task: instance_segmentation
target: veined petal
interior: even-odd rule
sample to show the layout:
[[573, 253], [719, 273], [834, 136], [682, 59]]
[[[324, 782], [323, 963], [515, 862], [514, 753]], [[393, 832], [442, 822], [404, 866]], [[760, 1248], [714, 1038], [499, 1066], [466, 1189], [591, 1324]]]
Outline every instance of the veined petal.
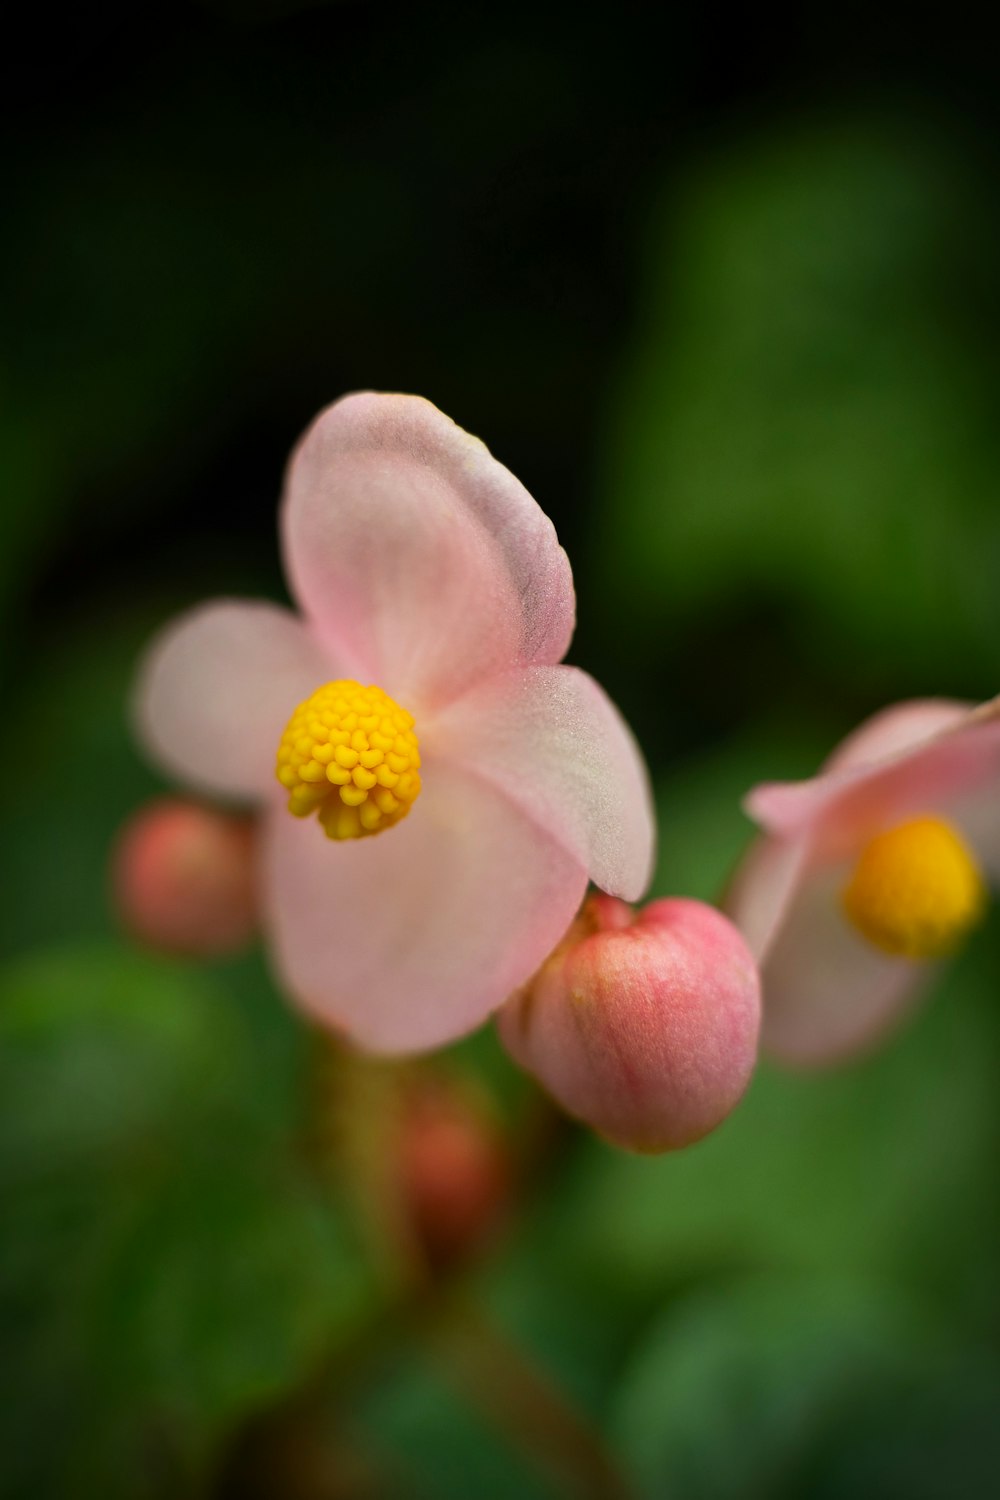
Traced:
[[517, 670], [483, 682], [448, 708], [431, 725], [429, 742], [440, 757], [461, 764], [499, 789], [573, 856], [602, 890], [635, 901], [644, 893], [651, 875], [655, 838], [655, 818], [645, 765], [633, 736], [615, 706], [592, 678], [576, 668], [557, 666]]
[[537, 969], [565, 932], [582, 901], [587, 879], [584, 867], [495, 790], [457, 768], [429, 762], [425, 767], [423, 790], [410, 815], [396, 827], [370, 839], [337, 843], [326, 839], [313, 820], [298, 821], [277, 808], [267, 821], [264, 857], [265, 905], [280, 976], [299, 1003], [325, 1024], [341, 1028], [368, 1050], [387, 1053], [418, 1051], [447, 1043], [476, 1027]]
[[370, 677], [413, 711], [446, 703], [482, 677], [520, 663], [555, 663], [564, 656], [573, 630], [575, 605], [570, 567], [549, 520], [521, 484], [485, 448], [425, 400], [413, 396], [360, 393], [337, 402], [318, 416], [292, 456], [281, 518], [288, 579], [305, 613], [356, 674]]
[[135, 703], [138, 733], [149, 750], [166, 770], [208, 793], [236, 799], [259, 798], [274, 787], [274, 761], [280, 735], [293, 709], [321, 683], [338, 675], [328, 655], [305, 625], [288, 610], [264, 602], [221, 600], [199, 606], [170, 623], [154, 641], [140, 670]]
[[784, 1062], [806, 1066], [834, 1063], [872, 1046], [917, 999], [933, 971], [931, 965], [882, 955], [856, 934], [840, 909], [840, 890], [847, 876], [843, 869], [812, 872], [801, 884], [762, 966], [763, 1008], [762, 1049]]

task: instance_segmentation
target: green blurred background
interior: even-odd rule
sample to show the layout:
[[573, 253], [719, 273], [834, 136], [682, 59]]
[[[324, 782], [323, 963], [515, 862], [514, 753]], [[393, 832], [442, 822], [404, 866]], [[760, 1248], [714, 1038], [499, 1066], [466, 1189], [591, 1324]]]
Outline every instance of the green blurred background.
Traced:
[[486, 1033], [454, 1050], [450, 1074], [485, 1096], [520, 1162], [506, 1228], [486, 1252], [413, 1298], [386, 1291], [346, 1193], [302, 1148], [311, 1041], [271, 988], [260, 956], [199, 967], [144, 955], [118, 933], [105, 887], [109, 846], [128, 811], [162, 786], [129, 739], [125, 707], [137, 651], [171, 612], [210, 593], [284, 595], [274, 537], [274, 503], [289, 446], [320, 405], [358, 386], [420, 391], [488, 442], [553, 516], [576, 569], [581, 619], [571, 658], [598, 674], [638, 729], [656, 778], [663, 845], [656, 891], [714, 898], [749, 835], [738, 798], [757, 777], [805, 774], [868, 711], [906, 695], [991, 696], [1000, 676], [996, 77], [987, 54], [966, 54], [960, 17], [897, 20], [856, 7], [796, 17], [509, 4], [501, 7], [213, 2], [81, 8], [62, 24], [40, 10], [2, 60], [7, 212], [3, 240], [0, 815], [0, 1179], [2, 1183], [0, 1489], [4, 1497], [535, 1497], [632, 1492], [653, 1498], [976, 1496], [991, 1492], [1000, 1459], [1000, 1298], [997, 1294], [1000, 926], [992, 919], [903, 1034], [838, 1074], [790, 1077], [764, 1066], [743, 1106], [712, 1139], [677, 1158], [631, 1159], [565, 1124], [531, 1125], [540, 1104]]

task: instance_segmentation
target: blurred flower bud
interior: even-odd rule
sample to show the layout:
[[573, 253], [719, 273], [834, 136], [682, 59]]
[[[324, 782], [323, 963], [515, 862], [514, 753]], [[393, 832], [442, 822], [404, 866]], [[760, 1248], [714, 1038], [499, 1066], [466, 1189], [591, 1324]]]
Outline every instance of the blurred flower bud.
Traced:
[[650, 1153], [692, 1144], [717, 1126], [740, 1100], [754, 1069], [760, 1014], [759, 980], [753, 959], [737, 929], [714, 908], [690, 899], [658, 900], [636, 914], [622, 901], [600, 895], [590, 898], [563, 943], [532, 980], [499, 1013], [499, 1031], [506, 1049], [571, 1113], [620, 1146]]
[[406, 1086], [400, 1111], [399, 1182], [411, 1231], [431, 1271], [448, 1270], [483, 1249], [499, 1226], [508, 1204], [511, 1190], [511, 1159], [506, 1140], [497, 1121], [474, 1089], [441, 1077], [418, 1078]]
[[202, 957], [233, 953], [248, 944], [256, 927], [256, 912], [254, 832], [252, 820], [179, 799], [157, 799], [136, 811], [119, 834], [112, 861], [112, 893], [119, 916], [134, 936], [154, 948], [171, 953]]

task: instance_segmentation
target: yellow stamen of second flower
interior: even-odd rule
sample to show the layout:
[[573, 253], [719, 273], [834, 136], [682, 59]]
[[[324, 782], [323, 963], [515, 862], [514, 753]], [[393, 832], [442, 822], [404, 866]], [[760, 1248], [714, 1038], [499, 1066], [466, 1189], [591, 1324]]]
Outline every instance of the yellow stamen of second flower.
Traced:
[[851, 922], [867, 940], [886, 954], [914, 959], [940, 958], [955, 949], [981, 916], [986, 903], [986, 886], [975, 857], [957, 830], [944, 820], [921, 816], [878, 834], [863, 850], [843, 895], [843, 907]]
[[322, 686], [296, 708], [282, 736], [277, 753], [276, 775], [289, 794], [288, 809], [294, 816], [307, 817], [315, 812], [328, 837], [338, 840], [362, 837], [393, 826], [408, 814], [421, 789], [419, 748], [412, 717], [377, 686], [363, 686], [352, 680], [338, 680]]

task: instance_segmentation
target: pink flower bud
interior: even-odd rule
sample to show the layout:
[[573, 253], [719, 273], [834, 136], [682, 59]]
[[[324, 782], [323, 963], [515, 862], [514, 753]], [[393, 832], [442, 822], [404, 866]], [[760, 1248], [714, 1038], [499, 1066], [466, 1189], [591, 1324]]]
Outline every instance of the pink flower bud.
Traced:
[[656, 1152], [692, 1144], [717, 1126], [741, 1099], [753, 1070], [760, 1016], [759, 980], [753, 959], [737, 929], [714, 908], [690, 899], [657, 900], [635, 915], [625, 903], [598, 895], [589, 899], [566, 939], [527, 986], [515, 994], [500, 1013], [499, 1030], [506, 1049], [571, 1113], [617, 1144], [636, 1151]]
[[496, 1232], [508, 1205], [512, 1189], [512, 1162], [506, 1139], [482, 1100], [473, 1093], [439, 1080], [427, 1080], [408, 1090], [403, 1102], [398, 1162], [402, 1192], [412, 1230], [431, 1270], [449, 1270], [482, 1250]]
[[250, 941], [256, 926], [254, 827], [250, 819], [178, 799], [157, 799], [136, 811], [119, 834], [112, 862], [113, 897], [120, 919], [136, 938], [161, 951], [191, 956], [217, 956], [238, 951]]

